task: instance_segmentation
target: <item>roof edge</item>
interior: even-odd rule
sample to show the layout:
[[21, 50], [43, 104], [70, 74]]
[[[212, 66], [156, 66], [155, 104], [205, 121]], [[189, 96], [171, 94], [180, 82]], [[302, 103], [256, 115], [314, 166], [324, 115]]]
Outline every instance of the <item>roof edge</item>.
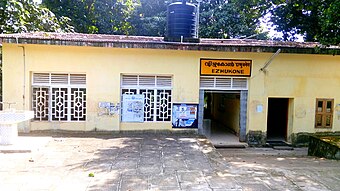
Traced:
[[133, 36], [117, 35], [90, 34], [72, 33], [50, 33], [40, 32], [38, 33], [28, 33], [6, 34], [0, 34], [0, 42], [12, 44], [37, 44], [48, 45], [71, 46], [105, 47], [108, 48], [131, 48], [154, 49], [184, 50], [201, 51], [212, 51], [235, 52], [275, 52], [280, 48], [282, 53], [313, 54], [317, 54], [340, 55], [340, 46], [325, 46], [315, 42], [288, 42], [264, 40], [238, 39], [210, 39], [202, 38], [199, 43], [171, 42], [164, 41], [162, 37]]

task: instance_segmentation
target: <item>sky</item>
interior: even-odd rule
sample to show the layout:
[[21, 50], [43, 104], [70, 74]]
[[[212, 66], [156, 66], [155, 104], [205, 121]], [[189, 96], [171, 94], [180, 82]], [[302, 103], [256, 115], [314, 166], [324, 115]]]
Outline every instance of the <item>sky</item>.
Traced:
[[260, 19], [260, 26], [263, 30], [265, 32], [269, 32], [269, 36], [270, 38], [277, 37], [282, 37], [283, 35], [282, 33], [275, 30], [274, 31], [274, 27], [270, 26], [273, 24], [270, 21], [270, 15], [269, 13], [265, 15]]
[[[270, 26], [273, 24], [270, 22], [270, 18], [271, 14], [269, 12], [260, 19], [260, 25], [264, 32], [269, 32], [269, 36], [270, 38], [277, 37], [282, 37], [283, 35], [282, 33], [275, 30], [274, 27]], [[303, 36], [301, 35], [296, 35], [297, 39], [296, 41], [299, 42], [304, 42]]]

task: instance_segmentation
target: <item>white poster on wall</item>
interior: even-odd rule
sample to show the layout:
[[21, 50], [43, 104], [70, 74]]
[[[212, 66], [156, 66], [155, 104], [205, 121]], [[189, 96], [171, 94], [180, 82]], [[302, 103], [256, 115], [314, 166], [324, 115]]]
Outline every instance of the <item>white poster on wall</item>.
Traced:
[[123, 99], [122, 116], [122, 121], [125, 122], [144, 122], [144, 95], [140, 94], [136, 94], [138, 95], [123, 95]]

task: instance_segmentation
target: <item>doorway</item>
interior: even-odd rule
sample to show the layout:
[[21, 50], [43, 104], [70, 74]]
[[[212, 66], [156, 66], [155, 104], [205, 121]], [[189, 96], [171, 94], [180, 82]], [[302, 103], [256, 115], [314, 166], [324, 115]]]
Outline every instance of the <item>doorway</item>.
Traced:
[[243, 111], [240, 91], [210, 91], [204, 90], [204, 100], [203, 127], [204, 133], [212, 142], [216, 146], [226, 147], [229, 145], [244, 147], [244, 143], [240, 143], [240, 134], [242, 134], [241, 125], [242, 127], [241, 119], [242, 117], [241, 112]]
[[268, 105], [267, 126], [267, 141], [287, 141], [288, 118], [289, 102], [289, 98], [268, 98]]
[[240, 97], [239, 93], [226, 93], [220, 92], [222, 93], [212, 92], [206, 92], [205, 95], [204, 119], [207, 119], [211, 121], [211, 132], [217, 133], [228, 132], [237, 135], [239, 134], [239, 124], [240, 102]]

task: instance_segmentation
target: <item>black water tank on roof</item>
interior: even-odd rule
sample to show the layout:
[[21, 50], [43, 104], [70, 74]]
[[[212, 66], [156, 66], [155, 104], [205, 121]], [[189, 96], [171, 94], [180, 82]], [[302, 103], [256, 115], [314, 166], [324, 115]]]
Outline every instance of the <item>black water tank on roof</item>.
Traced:
[[184, 1], [180, 2], [173, 3], [168, 6], [167, 15], [167, 37], [170, 38], [197, 38], [196, 33], [196, 6], [192, 4], [188, 3], [187, 3], [183, 0]]

